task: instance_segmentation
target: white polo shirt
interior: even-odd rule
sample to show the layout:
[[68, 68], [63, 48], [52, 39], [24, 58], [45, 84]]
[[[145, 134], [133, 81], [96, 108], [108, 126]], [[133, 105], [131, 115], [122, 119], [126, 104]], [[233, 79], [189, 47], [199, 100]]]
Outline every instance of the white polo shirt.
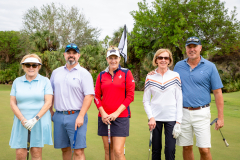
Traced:
[[58, 68], [53, 71], [50, 79], [54, 94], [54, 108], [58, 111], [78, 110], [82, 110], [81, 109], [85, 95], [94, 95], [94, 89], [93, 80], [91, 74], [85, 69], [78, 64], [73, 68], [69, 71], [66, 66], [67, 65]]
[[182, 122], [182, 110], [183, 106], [182, 95], [181, 82], [180, 77], [178, 73], [170, 70], [168, 68], [168, 70], [163, 76], [155, 71], [157, 73], [153, 75], [149, 75], [146, 77], [144, 94], [143, 99], [144, 108], [149, 120], [152, 117], [154, 117], [156, 121], [176, 121], [180, 123]]

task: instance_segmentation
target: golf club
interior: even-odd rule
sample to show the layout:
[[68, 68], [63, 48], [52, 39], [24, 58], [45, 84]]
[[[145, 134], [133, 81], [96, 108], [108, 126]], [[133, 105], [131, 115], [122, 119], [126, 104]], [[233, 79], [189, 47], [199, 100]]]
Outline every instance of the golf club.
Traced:
[[27, 145], [27, 160], [29, 160], [29, 156], [30, 144], [30, 138], [31, 132], [32, 131], [28, 130], [28, 134]]
[[111, 136], [110, 129], [110, 124], [108, 122], [108, 136], [109, 150], [109, 160], [111, 160], [111, 154], [110, 150], [111, 138], [110, 140]]
[[[223, 136], [222, 132], [221, 131], [219, 127], [219, 130], [222, 136], [224, 142], [227, 148], [229, 145], [226, 140]], [[209, 124], [212, 125], [217, 122], [218, 118], [215, 119]]]
[[149, 160], [150, 156], [150, 150], [152, 142], [152, 131], [150, 131], [150, 135], [149, 144], [149, 151], [148, 160]]
[[74, 139], [73, 140], [73, 144], [72, 155], [71, 160], [72, 160], [75, 146], [76, 139], [78, 127], [76, 131], [75, 129]]

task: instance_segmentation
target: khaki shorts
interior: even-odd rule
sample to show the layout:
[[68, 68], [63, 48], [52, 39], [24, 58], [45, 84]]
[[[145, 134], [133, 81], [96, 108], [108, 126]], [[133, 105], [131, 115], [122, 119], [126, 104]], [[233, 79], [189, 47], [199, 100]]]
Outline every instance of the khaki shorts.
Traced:
[[211, 148], [211, 139], [210, 124], [211, 116], [210, 109], [210, 105], [209, 107], [198, 109], [200, 110], [190, 110], [183, 108], [183, 116], [181, 126], [181, 134], [177, 139], [176, 144], [179, 146], [189, 146], [193, 145], [193, 137], [195, 133], [196, 139], [196, 146], [200, 148]]

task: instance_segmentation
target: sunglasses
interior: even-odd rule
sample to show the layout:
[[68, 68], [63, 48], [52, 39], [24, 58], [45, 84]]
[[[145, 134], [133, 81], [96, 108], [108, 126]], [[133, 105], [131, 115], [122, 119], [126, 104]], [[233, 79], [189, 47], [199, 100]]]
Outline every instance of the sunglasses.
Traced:
[[186, 41], [189, 42], [199, 42], [199, 39], [195, 38], [190, 38]]
[[77, 46], [78, 45], [67, 45], [66, 48], [69, 49], [73, 49], [71, 48], [79, 50]]
[[26, 67], [26, 68], [30, 68], [32, 66], [32, 68], [36, 68], [40, 65], [38, 64], [31, 64], [33, 65], [27, 63], [23, 65], [27, 66]]
[[162, 59], [169, 60], [169, 57], [165, 57], [159, 56], [155, 59], [164, 60]]

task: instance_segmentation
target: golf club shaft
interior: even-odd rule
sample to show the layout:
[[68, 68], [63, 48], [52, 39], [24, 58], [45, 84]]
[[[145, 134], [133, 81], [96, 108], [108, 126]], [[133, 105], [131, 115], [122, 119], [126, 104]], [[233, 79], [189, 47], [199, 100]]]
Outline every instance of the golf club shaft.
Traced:
[[150, 131], [150, 135], [149, 144], [149, 151], [148, 160], [149, 160], [150, 156], [151, 147], [152, 141], [152, 131]]
[[[225, 144], [227, 148], [229, 145], [226, 140], [223, 136], [222, 132], [221, 131], [219, 127], [219, 130], [223, 139], [223, 140]], [[218, 118], [214, 119], [210, 124], [210, 125], [214, 125], [212, 124], [217, 123]]]
[[76, 140], [78, 128], [77, 126], [77, 131], [76, 129], [74, 135], [73, 144], [72, 155], [71, 160], [72, 160], [74, 152]]
[[150, 146], [149, 149], [148, 160], [149, 160], [150, 156]]
[[110, 147], [111, 141], [111, 137], [110, 128], [110, 124], [108, 124], [108, 136], [109, 150], [109, 160], [111, 160], [111, 151]]
[[27, 160], [29, 160], [29, 156], [30, 144], [30, 138], [31, 132], [32, 131], [28, 130], [28, 134], [27, 143]]
[[219, 130], [222, 136], [224, 142], [227, 148], [229, 145], [226, 140], [223, 136], [222, 132], [221, 131], [219, 127]]

